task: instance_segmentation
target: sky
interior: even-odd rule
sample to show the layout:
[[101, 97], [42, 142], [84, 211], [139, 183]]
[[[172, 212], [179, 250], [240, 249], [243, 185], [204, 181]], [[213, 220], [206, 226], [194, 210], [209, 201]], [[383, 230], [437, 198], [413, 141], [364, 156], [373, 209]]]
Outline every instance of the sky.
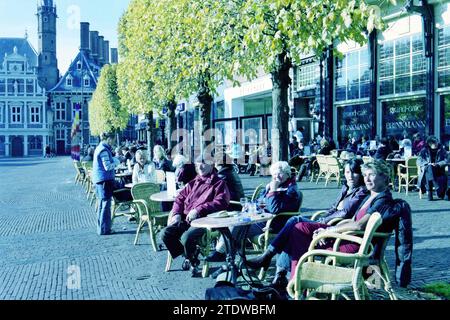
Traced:
[[[57, 49], [58, 67], [61, 74], [64, 74], [71, 62], [77, 55], [80, 43], [80, 22], [89, 22], [91, 31], [99, 31], [99, 34], [105, 36], [105, 40], [110, 40], [110, 47], [118, 47], [117, 32], [117, 28], [118, 22], [121, 16], [126, 9], [131, 0], [53, 0], [57, 8]], [[24, 37], [26, 29], [28, 34], [28, 39], [37, 52], [38, 49], [37, 20], [36, 14], [37, 10], [37, 2], [41, 3], [41, 0], [0, 0], [0, 37]]]

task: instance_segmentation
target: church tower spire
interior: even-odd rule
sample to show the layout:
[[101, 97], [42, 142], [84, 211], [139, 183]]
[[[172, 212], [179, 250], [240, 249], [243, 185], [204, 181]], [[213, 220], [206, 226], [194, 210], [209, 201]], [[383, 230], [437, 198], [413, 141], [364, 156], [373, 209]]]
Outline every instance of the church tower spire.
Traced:
[[57, 17], [56, 6], [53, 5], [53, 0], [41, 0], [40, 5], [37, 9], [38, 27], [38, 50], [39, 72], [39, 81], [42, 87], [48, 90], [52, 88], [57, 84], [59, 76], [59, 71], [57, 66], [56, 43], [56, 21]]

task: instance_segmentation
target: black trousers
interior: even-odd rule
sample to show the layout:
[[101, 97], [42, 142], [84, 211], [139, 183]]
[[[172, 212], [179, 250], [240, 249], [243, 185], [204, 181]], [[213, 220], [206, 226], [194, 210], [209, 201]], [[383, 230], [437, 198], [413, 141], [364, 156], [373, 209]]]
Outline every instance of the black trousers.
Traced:
[[199, 261], [198, 260], [197, 245], [200, 241], [203, 236], [206, 232], [206, 229], [202, 228], [195, 228], [190, 226], [190, 224], [185, 221], [182, 221], [175, 224], [168, 226], [161, 231], [161, 236], [162, 240], [168, 249], [173, 259], [181, 255], [183, 255], [190, 260], [191, 264], [198, 265]]
[[433, 186], [437, 187], [436, 188], [436, 193], [439, 198], [444, 198], [446, 192], [447, 186], [447, 177], [444, 175], [439, 175], [437, 172], [438, 168], [429, 165], [425, 167], [424, 175], [426, 183], [425, 186], [428, 192], [432, 191]]

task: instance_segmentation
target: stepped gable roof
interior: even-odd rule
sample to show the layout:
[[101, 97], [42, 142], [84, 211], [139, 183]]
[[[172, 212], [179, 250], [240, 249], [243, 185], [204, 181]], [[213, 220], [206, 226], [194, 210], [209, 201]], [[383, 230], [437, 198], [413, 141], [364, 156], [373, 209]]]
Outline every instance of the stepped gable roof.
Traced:
[[[49, 92], [68, 92], [95, 91], [97, 84], [97, 80], [100, 74], [100, 67], [86, 54], [82, 51], [80, 51], [72, 62], [69, 68], [64, 75], [59, 81], [54, 88], [50, 89]], [[86, 77], [89, 77], [90, 82], [89, 86], [83, 86], [84, 83], [82, 79]], [[72, 86], [67, 86], [66, 80], [68, 77], [72, 78]]]

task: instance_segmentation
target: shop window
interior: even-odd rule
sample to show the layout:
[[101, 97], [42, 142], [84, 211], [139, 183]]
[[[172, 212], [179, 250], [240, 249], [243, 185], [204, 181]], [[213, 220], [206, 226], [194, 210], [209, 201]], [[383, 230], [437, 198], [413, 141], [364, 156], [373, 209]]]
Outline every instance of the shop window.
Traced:
[[343, 101], [367, 98], [369, 95], [369, 91], [361, 89], [361, 87], [366, 85], [366, 82], [370, 79], [369, 60], [369, 54], [367, 46], [362, 48], [345, 54], [343, 58], [336, 60], [336, 82], [335, 97], [336, 101]]
[[420, 132], [424, 135], [426, 124], [425, 100], [424, 98], [417, 99], [405, 99], [396, 101], [382, 102], [383, 118], [383, 135], [389, 135], [400, 138], [405, 130], [411, 134], [415, 132]]

